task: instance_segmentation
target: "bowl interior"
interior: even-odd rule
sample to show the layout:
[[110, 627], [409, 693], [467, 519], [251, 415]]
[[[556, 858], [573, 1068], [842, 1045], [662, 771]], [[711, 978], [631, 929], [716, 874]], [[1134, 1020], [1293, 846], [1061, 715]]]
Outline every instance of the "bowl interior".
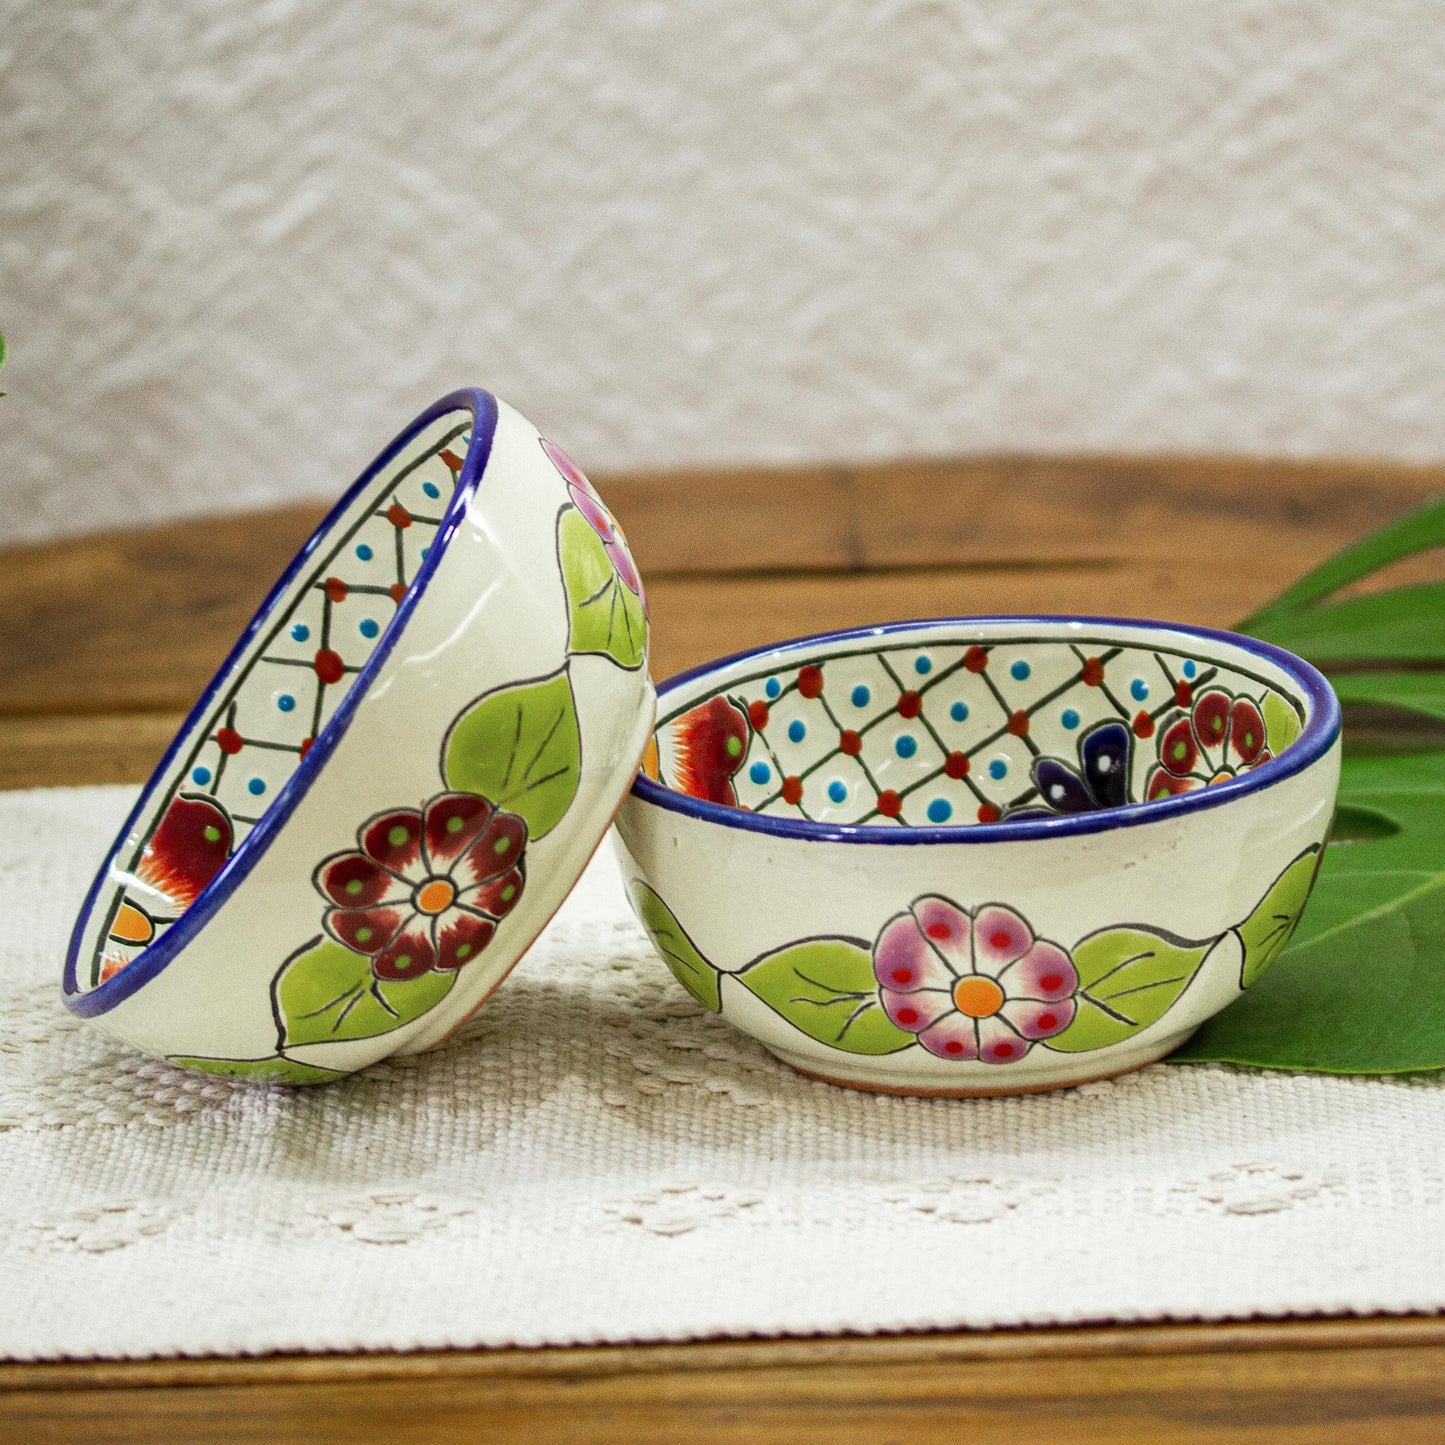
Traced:
[[647, 772], [666, 787], [708, 801], [789, 819], [896, 827], [991, 823], [1040, 814], [1080, 813], [1157, 799], [1209, 786], [1258, 767], [1295, 742], [1310, 718], [1311, 697], [1300, 679], [1246, 640], [1155, 625], [1019, 619], [915, 625], [807, 642], [744, 657], [665, 689]]
[[452, 410], [426, 425], [356, 490], [255, 622], [249, 635], [216, 679], [145, 794], [85, 918], [73, 981], [75, 991], [88, 992], [130, 965], [180, 918], [275, 802], [380, 645], [441, 527], [472, 440], [473, 417], [469, 410]]

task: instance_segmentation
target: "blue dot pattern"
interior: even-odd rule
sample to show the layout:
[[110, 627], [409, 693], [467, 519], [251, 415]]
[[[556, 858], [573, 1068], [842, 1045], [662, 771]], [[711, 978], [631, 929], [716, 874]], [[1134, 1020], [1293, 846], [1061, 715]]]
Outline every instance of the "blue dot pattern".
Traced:
[[1141, 678], [1134, 678], [1130, 685], [1131, 696], [1137, 701], [1141, 702], [1147, 699], [1149, 692], [1148, 682]]
[[309, 638], [310, 634], [309, 628], [306, 624], [297, 622], [291, 629], [291, 635], [293, 639], [299, 642], [304, 642]]
[[932, 661], [927, 655], [921, 655], [916, 659], [914, 664], [915, 670], [919, 675], [927, 675], [932, 669]]
[[282, 693], [276, 699], [276, 705], [279, 710], [286, 713], [293, 711], [296, 705], [296, 701], [293, 695]]
[[1030, 664], [1025, 659], [1018, 659], [1011, 664], [1010, 671], [1011, 675], [1015, 680], [1022, 681], [1027, 680], [1031, 674]]
[[259, 796], [265, 792], [266, 786], [265, 781], [258, 777], [252, 777], [247, 784], [248, 791], [253, 795]]
[[895, 749], [899, 757], [905, 759], [913, 757], [917, 753], [918, 742], [912, 735], [904, 733], [898, 736], [895, 742]]
[[1073, 708], [1065, 708], [1062, 713], [1060, 719], [1063, 726], [1069, 730], [1077, 729], [1080, 724], [1080, 714]]
[[359, 625], [359, 630], [362, 636], [369, 638], [375, 638], [378, 634], [380, 629], [378, 623], [373, 619], [368, 618], [362, 620]]
[[950, 707], [950, 716], [953, 721], [961, 723], [967, 719], [969, 715], [969, 709], [966, 703], [961, 701], [957, 701]]
[[927, 815], [930, 821], [936, 824], [946, 823], [952, 815], [953, 809], [951, 804], [948, 800], [941, 798], [935, 798], [928, 804]]
[[989, 762], [989, 774], [995, 780], [1002, 780], [1008, 774], [1008, 762], [1002, 758], [995, 758]]
[[371, 561], [374, 555], [373, 549], [368, 545], [363, 543], [357, 546], [355, 550], [357, 557], [362, 561]]
[[853, 688], [851, 695], [851, 703], [858, 708], [865, 708], [871, 700], [871, 691], [866, 685], [860, 684]]
[[203, 786], [209, 783], [212, 775], [210, 770], [203, 766], [196, 766], [191, 773], [192, 780], [197, 784]]
[[806, 735], [806, 726], [800, 719], [793, 719], [787, 729], [788, 738], [794, 743], [801, 743]]
[[835, 779], [828, 785], [827, 794], [830, 800], [836, 804], [841, 804], [847, 800], [848, 790], [843, 780]]
[[771, 770], [766, 762], [759, 761], [752, 764], [749, 773], [752, 783], [759, 785], [766, 784], [771, 776]]
[[440, 490], [435, 483], [428, 481], [423, 484], [423, 491], [430, 499], [438, 499], [440, 495]]
[[781, 684], [777, 678], [770, 678], [766, 680], [765, 689], [765, 693], [769, 699], [775, 699], [780, 695], [781, 689]]
[[1197, 673], [1197, 666], [1195, 662], [1191, 660], [1186, 660], [1183, 664], [1183, 674], [1188, 679], [1193, 679]]

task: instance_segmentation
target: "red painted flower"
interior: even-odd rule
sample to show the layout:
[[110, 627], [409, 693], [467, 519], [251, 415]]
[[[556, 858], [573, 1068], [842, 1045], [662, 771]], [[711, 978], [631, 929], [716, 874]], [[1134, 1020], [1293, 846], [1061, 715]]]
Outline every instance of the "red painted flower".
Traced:
[[1025, 1058], [1034, 1042], [1060, 1034], [1074, 1019], [1079, 978], [1068, 954], [1057, 945], [1036, 938], [1027, 922], [1012, 910], [996, 903], [982, 906], [972, 915], [941, 896], [924, 896], [886, 923], [872, 950], [883, 1010], [898, 1027], [915, 1034], [924, 1048], [944, 1059], [1006, 1064]]
[[323, 918], [327, 934], [345, 946], [371, 957], [374, 975], [385, 980], [413, 979], [431, 970], [454, 971], [476, 957], [490, 941], [499, 921], [513, 909], [524, 888], [525, 821], [475, 794], [449, 791], [433, 798], [420, 809], [399, 808], [375, 815], [358, 829], [359, 850], [335, 854], [318, 865], [313, 882], [332, 906]]
[[637, 596], [646, 611], [647, 603], [641, 580], [631, 556], [622, 530], [585, 475], [562, 449], [543, 437], [541, 444], [545, 452], [567, 482], [571, 499], [601, 540], [619, 578], [626, 587]]
[[1269, 760], [1272, 755], [1267, 746], [1265, 724], [1259, 705], [1248, 697], [1237, 697], [1221, 687], [1212, 687], [1196, 696], [1189, 712], [1176, 718], [1159, 732], [1158, 760], [1146, 780], [1145, 795], [1148, 800], [1189, 791], [1236, 776]]
[[717, 696], [693, 708], [673, 721], [667, 731], [669, 746], [668, 768], [672, 786], [690, 796], [730, 806], [737, 806], [737, 796], [732, 779], [743, 765], [749, 737], [748, 715], [725, 697]]

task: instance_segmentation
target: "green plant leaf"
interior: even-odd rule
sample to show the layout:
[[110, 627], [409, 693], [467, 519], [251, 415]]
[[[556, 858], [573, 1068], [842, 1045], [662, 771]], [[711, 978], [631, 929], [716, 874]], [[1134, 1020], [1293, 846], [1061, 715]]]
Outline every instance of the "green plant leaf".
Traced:
[[882, 1009], [869, 946], [862, 941], [843, 938], [819, 938], [797, 943], [760, 957], [733, 976], [754, 995], [809, 1037], [835, 1048], [855, 1054], [880, 1055], [894, 1053], [915, 1043], [915, 1036], [895, 1026]]
[[1331, 681], [1342, 703], [1387, 706], [1419, 714], [1440, 721], [1445, 721], [1445, 670], [1401, 671], [1369, 671], [1334, 673]]
[[1293, 936], [1267, 974], [1234, 1003], [1208, 1021], [1173, 1058], [1182, 1061], [1224, 1061], [1262, 1067], [1344, 1073], [1412, 1072], [1445, 1066], [1445, 753], [1435, 751], [1405, 756], [1346, 757], [1342, 775], [1340, 814], [1375, 824], [1327, 847], [1313, 896]]
[[569, 676], [565, 669], [549, 677], [508, 686], [481, 696], [455, 720], [443, 745], [442, 772], [450, 788], [481, 794], [502, 808], [524, 817], [531, 841], [543, 837], [557, 825], [575, 798], [580, 778], [581, 738]]
[[288, 959], [273, 983], [273, 1004], [280, 1032], [280, 1047], [374, 1037], [392, 1031], [428, 1012], [449, 993], [456, 979], [455, 971], [430, 971], [415, 979], [402, 981], [376, 980], [369, 959], [324, 936], [299, 950]]
[[720, 1010], [719, 975], [715, 967], [702, 956], [661, 897], [648, 885], [638, 880], [633, 883], [629, 891], [634, 910], [672, 974], [694, 999], [713, 1012]]
[[1063, 1032], [1045, 1041], [1048, 1047], [1065, 1053], [1099, 1049], [1128, 1039], [1161, 1018], [1185, 990], [1218, 940], [1191, 942], [1137, 926], [1104, 929], [1084, 938], [1072, 952], [1080, 980], [1075, 1018]]
[[1261, 615], [1249, 628], [1252, 635], [1294, 651], [1321, 665], [1368, 660], [1401, 661], [1427, 661], [1445, 659], [1445, 584], [1429, 582], [1351, 597], [1338, 602]]
[[1241, 988], [1250, 988], [1276, 960], [1288, 942], [1300, 918], [1312, 887], [1319, 862], [1319, 847], [1311, 847], [1284, 870], [1248, 918], [1237, 926], [1244, 953], [1241, 974]]
[[580, 511], [569, 505], [560, 512], [558, 524], [558, 552], [569, 604], [569, 651], [606, 655], [626, 669], [641, 667], [646, 654], [648, 620], [640, 597], [622, 582], [601, 538]]
[[317, 1085], [329, 1083], [348, 1077], [344, 1072], [302, 1063], [280, 1056], [246, 1060], [184, 1056], [166, 1056], [169, 1063], [216, 1076], [259, 1083], [293, 1085]]

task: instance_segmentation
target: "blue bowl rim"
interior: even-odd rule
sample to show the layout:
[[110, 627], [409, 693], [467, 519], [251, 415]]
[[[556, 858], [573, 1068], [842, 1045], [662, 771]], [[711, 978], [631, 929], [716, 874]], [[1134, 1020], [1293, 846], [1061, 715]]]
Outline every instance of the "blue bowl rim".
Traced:
[[1158, 822], [1223, 805], [1269, 787], [1308, 768], [1326, 754], [1339, 736], [1342, 718], [1338, 699], [1324, 675], [1306, 660], [1272, 644], [1229, 631], [1151, 619], [1067, 614], [1009, 614], [923, 618], [815, 634], [741, 651], [673, 675], [657, 686], [660, 716], [667, 696], [693, 681], [755, 659], [787, 655], [832, 643], [886, 638], [925, 629], [1031, 624], [1150, 629], [1235, 646], [1289, 673], [1310, 700], [1311, 713], [1299, 737], [1276, 757], [1243, 775], [1186, 794], [1080, 814], [1022, 818], [1011, 822], [946, 824], [889, 828], [871, 824], [845, 824], [776, 817], [695, 798], [673, 790], [639, 772], [631, 796], [669, 811], [740, 830], [816, 842], [889, 845], [1018, 843], [1104, 832]]
[[[490, 457], [498, 418], [498, 405], [491, 393], [479, 388], [460, 388], [435, 401], [402, 429], [345, 491], [288, 564], [182, 723], [105, 855], [73, 926], [64, 968], [63, 1000], [76, 1015], [91, 1017], [109, 1012], [165, 970], [246, 879], [312, 786], [350, 726], [360, 705], [402, 634], [463, 521]], [[177, 922], [118, 974], [82, 993], [76, 979], [83, 936], [102, 890], [109, 884], [111, 866], [136, 825], [153, 802], [182, 745], [205, 716], [221, 687], [315, 552], [344, 517], [355, 499], [416, 436], [445, 414], [468, 410], [472, 417], [472, 441], [436, 535], [402, 602], [337, 708], [261, 818]]]

